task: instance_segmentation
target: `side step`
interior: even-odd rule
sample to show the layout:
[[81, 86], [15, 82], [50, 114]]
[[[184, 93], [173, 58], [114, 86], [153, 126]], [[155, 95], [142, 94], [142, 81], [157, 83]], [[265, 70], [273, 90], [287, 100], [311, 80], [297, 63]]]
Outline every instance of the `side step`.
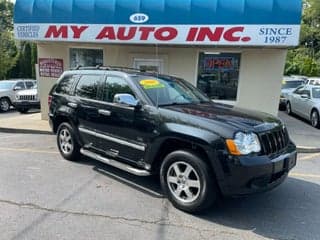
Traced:
[[136, 168], [133, 167], [127, 164], [122, 163], [114, 160], [103, 157], [102, 156], [92, 152], [88, 150], [86, 150], [82, 148], [80, 151], [83, 155], [94, 159], [104, 163], [112, 166], [130, 173], [139, 176], [148, 176], [152, 174], [149, 171]]

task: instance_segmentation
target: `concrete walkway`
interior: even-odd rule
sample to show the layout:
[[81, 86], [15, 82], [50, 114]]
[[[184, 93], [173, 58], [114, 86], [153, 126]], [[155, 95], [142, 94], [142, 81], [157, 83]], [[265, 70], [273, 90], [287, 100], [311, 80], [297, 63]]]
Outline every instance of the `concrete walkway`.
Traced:
[[[315, 153], [320, 152], [320, 129], [316, 129], [312, 127], [309, 123], [300, 119], [296, 117], [289, 116], [284, 112], [279, 112], [279, 116], [286, 124], [291, 138], [297, 146], [300, 153]], [[8, 118], [0, 118], [0, 132], [8, 132], [27, 133], [50, 134], [52, 133], [48, 123], [48, 121], [41, 120], [41, 116], [40, 113], [32, 113], [28, 114], [23, 114]]]
[[0, 118], [0, 132], [7, 132], [32, 133], [36, 133], [51, 134], [52, 132], [49, 125], [48, 121], [42, 120], [41, 119], [41, 114], [39, 113], [29, 113], [27, 114], [22, 114], [12, 117], [4, 118]]

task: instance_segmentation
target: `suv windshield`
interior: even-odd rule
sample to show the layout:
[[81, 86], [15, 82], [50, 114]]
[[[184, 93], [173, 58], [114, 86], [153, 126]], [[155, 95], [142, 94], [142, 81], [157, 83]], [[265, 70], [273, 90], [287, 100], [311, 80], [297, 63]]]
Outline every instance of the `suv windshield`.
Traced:
[[189, 83], [181, 79], [161, 76], [157, 77], [145, 76], [134, 76], [133, 79], [138, 82], [140, 86], [147, 95], [156, 106], [163, 106], [179, 104], [189, 104], [209, 102], [211, 100]]
[[284, 83], [282, 85], [282, 89], [285, 89], [296, 88], [301, 85], [305, 83], [305, 81], [303, 80], [298, 80], [296, 81], [284, 81]]
[[4, 81], [0, 81], [0, 89], [5, 90], [12, 89], [15, 83], [16, 82]]

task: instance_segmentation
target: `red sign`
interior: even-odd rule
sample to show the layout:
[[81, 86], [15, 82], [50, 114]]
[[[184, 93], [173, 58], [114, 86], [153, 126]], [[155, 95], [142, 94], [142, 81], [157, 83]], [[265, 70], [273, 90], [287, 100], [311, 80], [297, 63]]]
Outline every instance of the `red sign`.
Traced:
[[46, 77], [59, 78], [60, 76], [63, 72], [64, 71], [63, 66], [63, 60], [61, 59], [43, 58], [39, 58], [39, 75], [42, 77]]
[[205, 57], [204, 62], [204, 66], [205, 70], [217, 70], [215, 69], [224, 70], [233, 70], [234, 68], [234, 58], [230, 57]]

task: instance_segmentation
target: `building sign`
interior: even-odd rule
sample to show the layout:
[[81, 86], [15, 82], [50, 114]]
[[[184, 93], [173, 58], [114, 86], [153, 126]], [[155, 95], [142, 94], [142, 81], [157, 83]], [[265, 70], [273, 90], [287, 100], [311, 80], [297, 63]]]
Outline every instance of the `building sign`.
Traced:
[[232, 57], [205, 57], [204, 60], [204, 70], [207, 71], [218, 70], [222, 70], [229, 71], [234, 70], [234, 65], [235, 59]]
[[167, 44], [190, 45], [211, 45], [254, 46], [298, 46], [300, 30], [300, 25], [205, 25], [112, 25], [90, 24], [16, 24], [14, 29], [16, 38], [20, 40], [53, 41], [83, 42], [102, 43], [117, 43], [140, 44]]
[[42, 77], [48, 77], [55, 78], [59, 78], [60, 76], [63, 72], [64, 71], [63, 66], [63, 60], [61, 59], [43, 58], [39, 58], [39, 75]]

